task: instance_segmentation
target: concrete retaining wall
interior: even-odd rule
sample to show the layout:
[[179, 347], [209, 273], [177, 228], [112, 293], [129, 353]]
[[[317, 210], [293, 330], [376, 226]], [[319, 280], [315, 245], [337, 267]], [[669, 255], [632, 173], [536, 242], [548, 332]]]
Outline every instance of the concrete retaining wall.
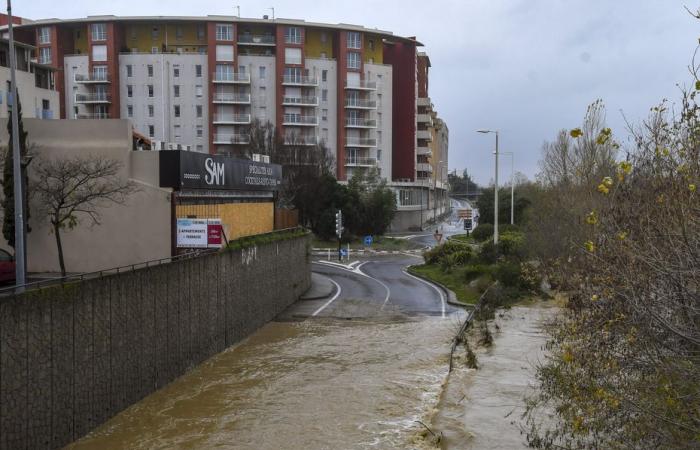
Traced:
[[242, 250], [228, 251], [197, 258], [39, 290], [0, 299], [0, 449], [59, 448], [84, 435], [108, 419], [259, 328], [296, 300], [310, 286], [310, 267], [307, 258], [307, 238], [301, 237]]

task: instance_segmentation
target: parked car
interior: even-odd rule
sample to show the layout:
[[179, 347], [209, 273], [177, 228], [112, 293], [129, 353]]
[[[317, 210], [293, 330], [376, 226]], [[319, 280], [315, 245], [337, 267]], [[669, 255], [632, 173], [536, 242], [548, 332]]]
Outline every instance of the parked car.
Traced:
[[9, 282], [13, 282], [15, 279], [15, 272], [16, 268], [14, 256], [8, 252], [0, 248], [0, 283]]

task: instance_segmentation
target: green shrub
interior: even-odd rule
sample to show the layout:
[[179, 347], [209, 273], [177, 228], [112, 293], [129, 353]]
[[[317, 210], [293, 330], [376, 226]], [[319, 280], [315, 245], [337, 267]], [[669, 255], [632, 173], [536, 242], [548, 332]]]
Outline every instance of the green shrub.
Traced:
[[471, 258], [472, 254], [470, 249], [467, 245], [449, 241], [444, 244], [436, 247], [424, 253], [424, 258], [428, 264], [440, 264], [448, 255], [461, 254], [459, 258], [460, 264], [465, 264]]
[[477, 264], [473, 265], [469, 265], [465, 268], [464, 273], [464, 278], [466, 282], [470, 282], [475, 279], [485, 274], [491, 275], [491, 267], [486, 265]]
[[473, 238], [478, 242], [482, 242], [492, 237], [494, 232], [494, 228], [492, 224], [487, 223], [483, 223], [478, 225], [477, 227], [472, 233]]
[[501, 283], [505, 286], [510, 287], [521, 287], [521, 272], [520, 265], [516, 263], [505, 263], [498, 264], [494, 272], [494, 277]]
[[511, 257], [521, 259], [524, 257], [525, 241], [524, 234], [520, 232], [510, 231], [509, 232], [505, 232], [499, 236], [499, 243], [498, 247], [499, 253], [506, 257]]
[[490, 241], [483, 243], [479, 252], [479, 259], [481, 263], [488, 264], [493, 264], [497, 262], [499, 254], [499, 250], [498, 246], [493, 243], [493, 240], [488, 240]]

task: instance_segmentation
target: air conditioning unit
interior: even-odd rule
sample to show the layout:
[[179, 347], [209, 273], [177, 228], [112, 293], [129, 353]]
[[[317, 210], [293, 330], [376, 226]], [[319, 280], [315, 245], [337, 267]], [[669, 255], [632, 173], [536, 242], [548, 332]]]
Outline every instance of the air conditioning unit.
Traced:
[[258, 154], [252, 154], [252, 160], [255, 162], [261, 162], [262, 156], [264, 155]]

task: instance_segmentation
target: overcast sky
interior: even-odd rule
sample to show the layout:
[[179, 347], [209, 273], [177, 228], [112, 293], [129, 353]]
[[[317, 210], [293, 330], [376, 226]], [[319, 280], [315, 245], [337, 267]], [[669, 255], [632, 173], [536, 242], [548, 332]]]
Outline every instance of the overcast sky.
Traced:
[[[118, 2], [71, 0], [14, 0], [13, 13], [28, 18], [72, 18], [101, 14], [128, 15], [186, 15], [235, 14], [235, 6], [240, 5], [242, 17], [259, 17], [272, 12], [264, 6], [275, 6], [275, 17], [332, 23], [348, 23], [386, 30], [405, 36], [416, 36], [431, 57], [430, 95], [439, 114], [447, 123], [450, 130], [449, 168], [461, 171], [466, 167], [479, 183], [488, 183], [493, 177], [493, 136], [474, 133], [479, 127], [501, 130], [500, 151], [514, 151], [516, 169], [531, 178], [535, 175], [543, 141], [552, 139], [559, 129], [578, 127], [588, 104], [601, 97], [607, 106], [608, 125], [621, 137], [626, 136], [621, 111], [633, 122], [646, 116], [649, 109], [665, 97], [674, 101], [679, 98], [677, 84], [691, 84], [687, 68], [700, 35], [700, 23], [686, 12], [683, 5], [697, 10], [700, 1], [656, 0], [443, 0], [323, 1], [318, 0], [216, 1], [210, 0], [184, 1], [122, 0]], [[502, 178], [510, 175], [509, 159], [504, 159]]]

